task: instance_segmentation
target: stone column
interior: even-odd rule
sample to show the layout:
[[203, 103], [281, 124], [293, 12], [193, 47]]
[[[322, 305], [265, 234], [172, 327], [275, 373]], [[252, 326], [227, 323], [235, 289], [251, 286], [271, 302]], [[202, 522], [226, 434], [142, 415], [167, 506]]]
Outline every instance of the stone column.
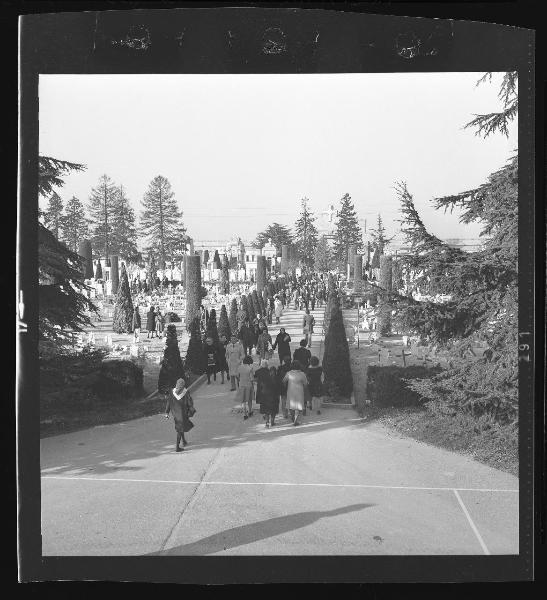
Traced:
[[83, 239], [79, 244], [79, 248], [78, 253], [83, 259], [82, 272], [84, 279], [90, 279], [94, 277], [93, 265], [92, 256], [92, 248], [91, 243], [88, 239]]
[[260, 254], [257, 258], [257, 270], [256, 277], [257, 293], [261, 294], [266, 284], [266, 257]]
[[110, 266], [111, 264], [110, 273], [110, 277], [112, 288], [112, 295], [116, 295], [118, 290], [119, 282], [119, 259], [118, 255], [110, 255]]
[[283, 274], [287, 273], [288, 269], [289, 261], [289, 252], [290, 250], [289, 245], [285, 244], [282, 245], [281, 264], [281, 268], [280, 270], [282, 274]]
[[188, 330], [193, 319], [196, 315], [199, 319], [200, 314], [201, 296], [201, 263], [199, 255], [189, 255], [185, 257], [185, 276], [186, 298], [186, 312], [185, 321], [186, 327]]

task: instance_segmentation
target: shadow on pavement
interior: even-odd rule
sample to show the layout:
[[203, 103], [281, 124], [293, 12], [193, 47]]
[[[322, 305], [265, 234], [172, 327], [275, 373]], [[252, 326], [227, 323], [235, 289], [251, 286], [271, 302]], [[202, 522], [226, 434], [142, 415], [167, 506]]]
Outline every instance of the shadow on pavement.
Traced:
[[360, 503], [325, 511], [317, 511], [301, 512], [289, 515], [277, 517], [228, 529], [193, 542], [151, 554], [152, 555], [206, 555], [253, 543], [265, 539], [280, 535], [311, 525], [320, 519], [362, 510], [369, 507], [375, 506], [375, 504]]

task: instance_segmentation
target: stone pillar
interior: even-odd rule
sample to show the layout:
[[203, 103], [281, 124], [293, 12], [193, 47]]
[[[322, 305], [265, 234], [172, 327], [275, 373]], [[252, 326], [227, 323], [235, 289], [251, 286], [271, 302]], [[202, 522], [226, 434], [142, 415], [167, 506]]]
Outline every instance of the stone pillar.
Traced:
[[354, 268], [353, 272], [354, 282], [354, 290], [359, 292], [362, 288], [363, 274], [363, 256], [359, 254], [355, 254], [354, 259]]
[[289, 264], [289, 253], [290, 249], [289, 245], [283, 243], [281, 253], [282, 251], [281, 258], [281, 268], [280, 270], [282, 274], [283, 274], [287, 273]]
[[116, 295], [118, 290], [119, 282], [119, 259], [118, 255], [110, 255], [110, 266], [111, 264], [110, 273], [110, 277], [112, 288], [112, 295]]
[[378, 327], [380, 335], [388, 335], [391, 331], [391, 305], [387, 293], [392, 291], [392, 256], [380, 255], [380, 273], [379, 284], [382, 289], [379, 294]]
[[257, 293], [261, 294], [266, 284], [266, 257], [260, 254], [257, 258], [257, 271], [256, 275]]
[[85, 279], [90, 279], [94, 277], [93, 265], [92, 256], [92, 248], [91, 243], [88, 239], [83, 239], [79, 244], [79, 248], [78, 253], [83, 259], [82, 272]]
[[189, 255], [185, 257], [185, 277], [186, 299], [186, 313], [185, 320], [186, 328], [189, 329], [192, 321], [196, 315], [199, 319], [200, 314], [201, 298], [201, 263], [199, 255]]

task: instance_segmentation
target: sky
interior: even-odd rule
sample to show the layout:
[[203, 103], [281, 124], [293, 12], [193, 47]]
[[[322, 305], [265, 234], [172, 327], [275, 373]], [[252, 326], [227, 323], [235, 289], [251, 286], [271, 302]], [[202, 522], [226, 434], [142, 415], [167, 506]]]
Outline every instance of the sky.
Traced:
[[392, 185], [405, 180], [426, 227], [441, 239], [478, 237], [480, 225], [460, 225], [457, 215], [434, 210], [431, 199], [480, 186], [489, 174], [503, 166], [517, 148], [517, 122], [511, 123], [509, 139], [498, 133], [484, 140], [463, 127], [475, 114], [493, 112], [502, 108], [497, 96], [502, 74], [494, 74], [492, 82], [475, 86], [482, 73], [369, 74], [167, 75], [41, 75], [39, 84], [40, 154], [87, 165], [86, 171], [67, 176], [59, 194], [65, 201], [74, 195], [87, 205], [91, 189], [105, 173], [124, 188], [138, 216], [141, 210], [141, 201], [151, 179], [160, 174], [169, 179], [190, 236], [197, 240], [227, 240], [236, 236], [249, 241], [274, 221], [292, 227], [300, 210], [300, 200], [305, 196], [317, 217], [332, 204], [337, 208], [343, 195], [349, 192], [363, 227], [370, 228], [380, 212], [389, 235], [398, 232], [399, 204]]

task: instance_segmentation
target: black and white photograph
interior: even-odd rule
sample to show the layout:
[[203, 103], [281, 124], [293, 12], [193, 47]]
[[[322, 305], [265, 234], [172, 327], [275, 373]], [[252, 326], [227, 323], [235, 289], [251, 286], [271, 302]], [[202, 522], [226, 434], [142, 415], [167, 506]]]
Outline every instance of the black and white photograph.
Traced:
[[[221, 72], [125, 71], [121, 68], [36, 72], [35, 137], [22, 150], [38, 171], [20, 197], [20, 221], [31, 215], [36, 233], [35, 321], [25, 318], [29, 297], [20, 279], [19, 310], [19, 367], [31, 342], [34, 348], [36, 447], [39, 439], [39, 520], [42, 557], [296, 557], [383, 557], [397, 565], [397, 557], [523, 557], [523, 532], [530, 532], [532, 515], [523, 512], [520, 479], [531, 477], [530, 434], [531, 387], [522, 388], [531, 334], [518, 323], [526, 295], [518, 262], [533, 238], [533, 167], [529, 133], [526, 162], [522, 162], [522, 119], [530, 123], [530, 74], [509, 57], [504, 68], [479, 62], [475, 68], [412, 68], [412, 53], [435, 56], [437, 50], [406, 35], [395, 38], [394, 48], [405, 67], [342, 72], [269, 67], [263, 72], [240, 72], [232, 65]], [[132, 14], [126, 34], [111, 34], [110, 48], [127, 56], [146, 56], [158, 37]], [[257, 46], [270, 62], [291, 52], [292, 39], [276, 22], [256, 33]], [[223, 33], [224, 52], [239, 52], [246, 39], [236, 27]], [[190, 24], [180, 34], [181, 53], [191, 37]], [[302, 44], [320, 44], [320, 32], [311, 31]], [[96, 34], [94, 49], [109, 45]], [[19, 250], [27, 244], [19, 229]], [[320, 572], [304, 580], [322, 581]]]

